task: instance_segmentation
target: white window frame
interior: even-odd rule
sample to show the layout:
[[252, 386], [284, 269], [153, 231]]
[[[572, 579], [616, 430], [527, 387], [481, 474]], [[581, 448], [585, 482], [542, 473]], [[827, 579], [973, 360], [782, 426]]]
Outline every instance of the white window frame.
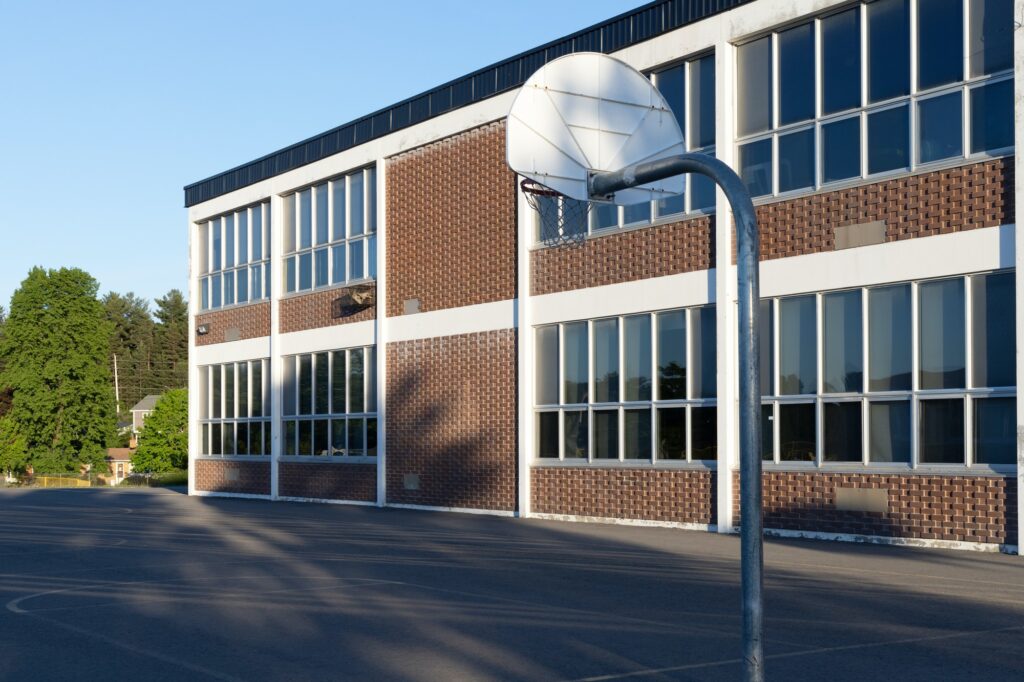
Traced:
[[[242, 306], [269, 300], [270, 296], [270, 253], [271, 209], [269, 199], [228, 212], [198, 223], [196, 233], [201, 245], [200, 250], [201, 259], [199, 267], [199, 310], [205, 312]], [[236, 284], [238, 274], [244, 270], [247, 289], [247, 301], [237, 302], [237, 284], [233, 285], [235, 299], [229, 304], [224, 303], [224, 282], [229, 276]], [[261, 256], [258, 260], [253, 258], [252, 239], [253, 217], [257, 212], [260, 216], [261, 232]], [[238, 262], [239, 250], [240, 218], [242, 214], [246, 216], [247, 257], [245, 263]], [[225, 266], [228, 259], [226, 221], [231, 216], [233, 235], [232, 266]], [[219, 305], [213, 306], [214, 278], [219, 278], [221, 289]], [[219, 232], [221, 240], [220, 259], [214, 259], [214, 231]], [[260, 296], [253, 297], [255, 277], [259, 277]]]
[[[200, 399], [200, 430], [199, 457], [216, 459], [235, 458], [251, 459], [268, 457], [272, 454], [269, 450], [256, 454], [237, 454], [237, 424], [262, 424], [261, 450], [263, 443], [271, 444], [270, 431], [272, 420], [270, 358], [257, 359], [200, 366], [200, 384], [203, 394]], [[242, 388], [238, 379], [238, 365], [247, 365], [245, 389], [248, 393], [245, 415], [238, 415], [239, 398]], [[261, 368], [260, 375], [261, 415], [254, 415], [252, 397], [255, 388], [253, 380], [253, 366], [258, 364]], [[225, 389], [227, 382], [226, 375], [229, 369], [234, 374], [232, 399], [237, 415], [226, 416], [228, 397]], [[213, 417], [214, 378], [212, 369], [219, 368], [219, 417]], [[236, 453], [225, 453], [223, 445], [225, 429], [231, 429]], [[220, 426], [221, 440], [220, 453], [212, 453], [213, 433], [215, 426]]]

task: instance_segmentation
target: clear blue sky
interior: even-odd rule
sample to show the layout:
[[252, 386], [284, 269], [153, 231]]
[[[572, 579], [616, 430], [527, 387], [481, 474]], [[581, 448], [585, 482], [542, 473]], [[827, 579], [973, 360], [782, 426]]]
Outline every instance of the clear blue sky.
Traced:
[[10, 297], [33, 265], [82, 267], [98, 278], [102, 291], [133, 292], [150, 300], [187, 284], [187, 238], [183, 186], [328, 129], [479, 68], [643, 4], [643, 0], [523, 0], [510, 4], [475, 0], [284, 2], [115, 2], [0, 0], [0, 304], [8, 309]]

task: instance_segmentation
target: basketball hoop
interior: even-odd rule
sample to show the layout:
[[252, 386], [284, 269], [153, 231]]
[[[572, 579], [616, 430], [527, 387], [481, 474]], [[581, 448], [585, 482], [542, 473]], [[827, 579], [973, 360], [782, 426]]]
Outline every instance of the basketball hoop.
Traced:
[[591, 202], [573, 199], [530, 178], [523, 178], [520, 187], [528, 203], [537, 212], [539, 229], [539, 241], [547, 246], [571, 247], [580, 245], [585, 241], [588, 229], [588, 219]]

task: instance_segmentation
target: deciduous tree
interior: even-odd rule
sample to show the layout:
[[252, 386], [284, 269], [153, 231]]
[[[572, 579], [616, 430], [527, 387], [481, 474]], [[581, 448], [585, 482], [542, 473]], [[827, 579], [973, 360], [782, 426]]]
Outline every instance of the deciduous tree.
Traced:
[[163, 394], [157, 402], [152, 413], [146, 417], [143, 428], [139, 436], [139, 446], [132, 458], [133, 470], [141, 472], [160, 472], [187, 468], [188, 427], [188, 389], [174, 389]]

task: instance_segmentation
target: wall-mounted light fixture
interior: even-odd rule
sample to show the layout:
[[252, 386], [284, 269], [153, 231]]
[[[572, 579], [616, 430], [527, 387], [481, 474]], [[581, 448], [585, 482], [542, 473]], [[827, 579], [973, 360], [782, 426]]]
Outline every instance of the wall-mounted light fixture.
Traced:
[[205, 324], [201, 324], [196, 328], [197, 335], [201, 336], [205, 335], [209, 333], [209, 325]]

